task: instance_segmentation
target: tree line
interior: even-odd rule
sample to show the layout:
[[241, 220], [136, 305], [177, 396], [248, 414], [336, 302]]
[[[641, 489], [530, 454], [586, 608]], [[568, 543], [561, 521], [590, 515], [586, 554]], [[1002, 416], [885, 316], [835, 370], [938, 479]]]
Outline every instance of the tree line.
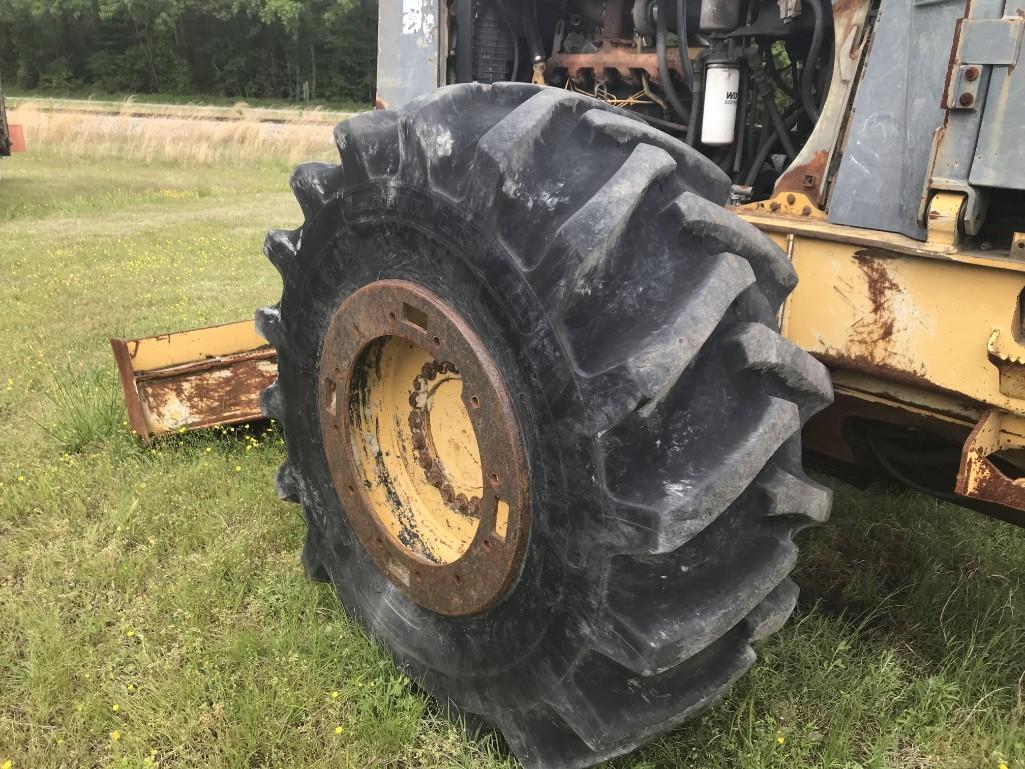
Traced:
[[377, 0], [0, 0], [0, 79], [9, 87], [70, 91], [89, 89], [115, 93], [205, 94], [243, 99], [269, 98], [291, 100], [372, 101], [375, 78]]

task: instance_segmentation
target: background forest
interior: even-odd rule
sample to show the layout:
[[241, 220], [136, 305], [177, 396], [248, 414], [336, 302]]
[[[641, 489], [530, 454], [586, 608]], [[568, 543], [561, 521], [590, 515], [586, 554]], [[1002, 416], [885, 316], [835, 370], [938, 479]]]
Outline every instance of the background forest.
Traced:
[[70, 93], [93, 90], [111, 93], [206, 95], [244, 99], [343, 101], [373, 101], [377, 0], [0, 0], [0, 81], [7, 89], [44, 90]]

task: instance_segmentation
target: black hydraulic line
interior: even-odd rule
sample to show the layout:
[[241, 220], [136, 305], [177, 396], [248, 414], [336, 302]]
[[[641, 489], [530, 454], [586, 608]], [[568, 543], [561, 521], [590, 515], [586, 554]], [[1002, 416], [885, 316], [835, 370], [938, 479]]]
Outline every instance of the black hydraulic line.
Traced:
[[468, 83], [473, 81], [473, 4], [474, 0], [457, 0], [457, 17], [458, 41], [456, 49], [456, 69], [457, 81], [461, 83]]
[[[697, 69], [692, 72], [691, 88], [692, 100], [691, 116], [686, 137], [686, 143], [691, 146], [696, 146], [698, 126], [702, 118], [703, 106], [703, 92], [704, 66], [703, 59], [699, 56]], [[687, 49], [684, 45], [684, 54]]]
[[[693, 93], [696, 87], [696, 74], [689, 56], [688, 45], [687, 13], [686, 0], [677, 0], [676, 4], [677, 18], [677, 29], [678, 47], [682, 65], [685, 75], [686, 83]], [[692, 101], [692, 109], [697, 109], [697, 103]]]
[[536, 0], [528, 0], [523, 6], [523, 20], [527, 43], [533, 66], [546, 60], [545, 50], [538, 20]]
[[635, 115], [651, 125], [666, 131], [670, 131], [683, 134], [688, 132], [689, 126], [657, 118], [638, 112], [634, 112]]
[[[761, 169], [780, 136], [779, 132], [774, 130], [762, 143], [758, 151], [745, 179], [745, 186], [753, 186]], [[783, 123], [787, 129], [797, 124], [801, 118], [802, 112], [799, 110], [789, 114]]]
[[818, 121], [820, 114], [819, 108], [812, 97], [812, 82], [824, 35], [824, 15], [821, 0], [807, 0], [807, 4], [810, 8], [814, 19], [814, 27], [811, 45], [803, 67], [799, 89], [801, 102], [813, 124]]
[[791, 158], [797, 157], [797, 151], [776, 105], [773, 91], [764, 70], [761, 57], [755, 49], [749, 48], [745, 50], [744, 56], [748, 63], [767, 114], [780, 140], [787, 155]]
[[514, 55], [511, 75], [510, 80], [514, 82], [518, 80], [518, 76], [520, 64], [520, 41], [515, 29], [511, 25], [507, 23], [512, 41]]
[[664, 6], [657, 9], [656, 42], [656, 49], [659, 73], [666, 96], [678, 117], [685, 122], [690, 121], [690, 113], [682, 104], [671, 77], [671, 72], [668, 65], [667, 40], [667, 17]]

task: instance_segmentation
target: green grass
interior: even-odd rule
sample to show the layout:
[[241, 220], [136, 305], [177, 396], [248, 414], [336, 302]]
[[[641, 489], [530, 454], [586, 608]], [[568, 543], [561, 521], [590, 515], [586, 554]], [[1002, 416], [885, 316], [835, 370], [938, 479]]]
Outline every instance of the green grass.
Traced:
[[[246, 317], [279, 294], [278, 276], [259, 253], [265, 229], [299, 221], [284, 162], [192, 168], [170, 162], [70, 161], [38, 148], [3, 164], [0, 193], [0, 336], [5, 343], [0, 379], [0, 758], [21, 767], [330, 767], [515, 767], [493, 738], [473, 739], [421, 697], [341, 610], [329, 587], [308, 583], [297, 562], [304, 530], [295, 508], [277, 501], [271, 481], [284, 451], [277, 432], [213, 431], [142, 449], [128, 437], [107, 340], [110, 335], [141, 335]], [[819, 767], [826, 769], [936, 767], [1025, 769], [1025, 596], [1025, 532], [916, 495], [884, 489], [856, 491], [839, 484], [832, 524], [804, 536], [801, 607], [791, 624], [759, 648], [761, 663], [718, 707], [655, 745], [614, 764], [620, 769]]]

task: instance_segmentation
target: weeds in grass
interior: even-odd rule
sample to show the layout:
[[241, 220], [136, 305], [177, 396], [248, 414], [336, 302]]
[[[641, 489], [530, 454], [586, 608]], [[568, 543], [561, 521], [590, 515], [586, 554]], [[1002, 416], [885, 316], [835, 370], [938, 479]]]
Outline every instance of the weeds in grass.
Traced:
[[122, 395], [116, 379], [110, 370], [96, 369], [83, 371], [69, 365], [61, 368], [51, 367], [53, 389], [47, 396], [52, 405], [53, 420], [49, 426], [39, 422], [40, 426], [66, 451], [76, 453], [117, 436], [125, 431], [125, 408]]
[[284, 122], [270, 123], [252, 119], [211, 120], [203, 118], [198, 108], [186, 108], [152, 117], [139, 117], [130, 115], [84, 114], [47, 111], [26, 103], [10, 113], [10, 122], [23, 125], [32, 151], [52, 152], [61, 157], [99, 158], [126, 158], [144, 161], [168, 160], [205, 165], [222, 164], [238, 164], [267, 158], [286, 159], [292, 164], [310, 159], [329, 158], [335, 155], [331, 124], [323, 120], [298, 117]]

